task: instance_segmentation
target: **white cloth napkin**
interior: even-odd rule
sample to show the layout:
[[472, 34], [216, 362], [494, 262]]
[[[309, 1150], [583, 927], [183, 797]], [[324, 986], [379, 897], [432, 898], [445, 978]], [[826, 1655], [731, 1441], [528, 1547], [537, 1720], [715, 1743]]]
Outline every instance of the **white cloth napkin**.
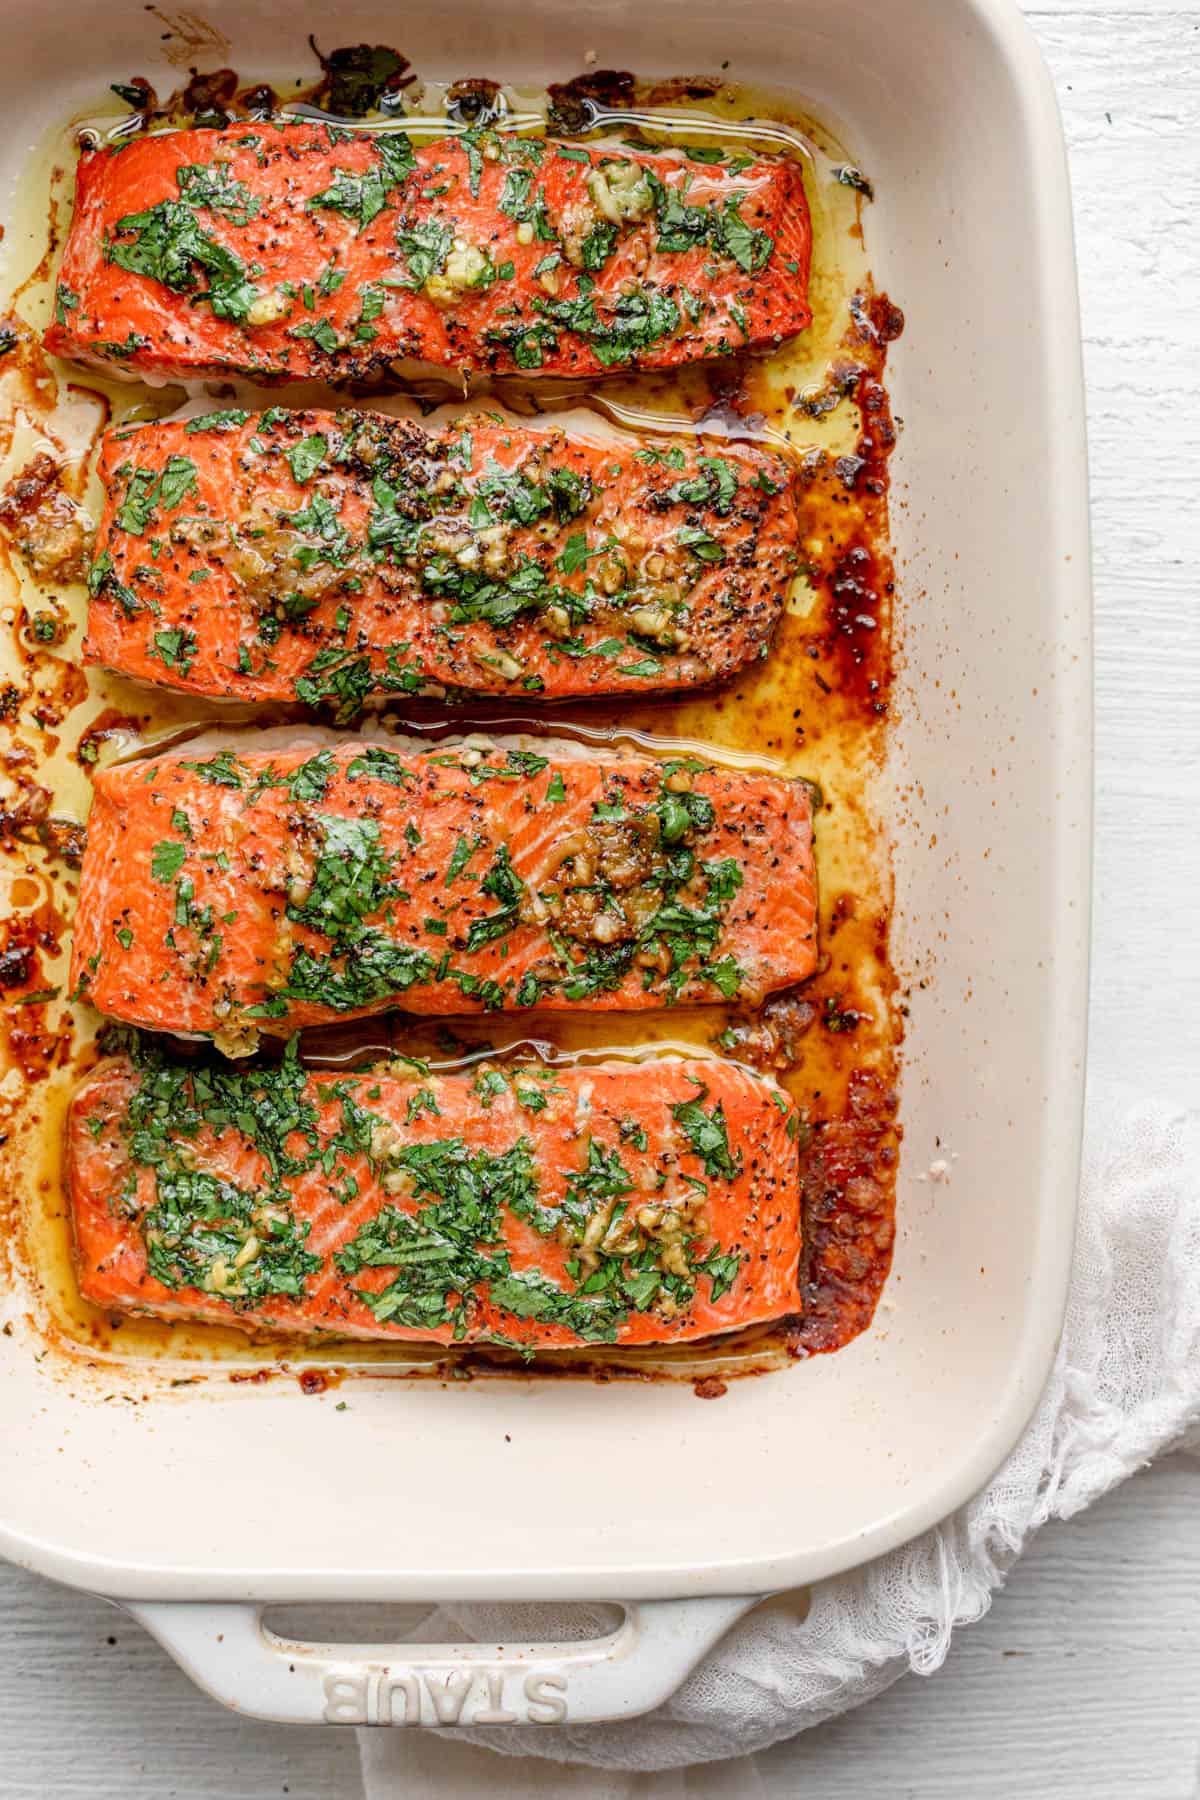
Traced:
[[[491, 1800], [626, 1800], [650, 1790], [642, 1771], [676, 1771], [672, 1780], [653, 1782], [654, 1798], [764, 1792], [751, 1762], [740, 1766], [735, 1790], [727, 1763], [716, 1787], [697, 1764], [751, 1754], [869, 1699], [909, 1670], [929, 1675], [943, 1664], [954, 1628], [981, 1619], [1029, 1535], [1049, 1519], [1071, 1517], [1166, 1449], [1200, 1446], [1200, 1167], [1197, 1118], [1146, 1105], [1133, 1112], [1085, 1158], [1074, 1268], [1064, 1331], [1052, 1376], [1025, 1437], [984, 1492], [937, 1528], [859, 1570], [816, 1585], [807, 1614], [798, 1596], [778, 1596], [740, 1621], [663, 1708], [620, 1725], [480, 1729], [454, 1734], [378, 1730], [359, 1733], [366, 1800], [461, 1800], [477, 1789]], [[482, 1641], [584, 1637], [611, 1629], [611, 1613], [584, 1607], [474, 1605], [440, 1609], [423, 1621], [413, 1638], [431, 1642], [459, 1636]]]

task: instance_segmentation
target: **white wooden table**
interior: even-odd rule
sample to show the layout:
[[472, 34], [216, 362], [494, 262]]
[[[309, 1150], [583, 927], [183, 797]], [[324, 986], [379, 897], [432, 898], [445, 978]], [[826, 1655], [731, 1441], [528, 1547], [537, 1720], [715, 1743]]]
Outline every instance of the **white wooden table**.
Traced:
[[[1200, 858], [1200, 485], [1200, 0], [1036, 0], [1029, 12], [1059, 84], [1073, 161], [1089, 389], [1097, 585], [1098, 847], [1090, 1103], [1098, 1115], [1142, 1091], [1195, 1102], [1200, 1064], [1200, 954], [1196, 949]], [[933, 1681], [904, 1680], [874, 1704], [758, 1759], [769, 1796], [840, 1794], [845, 1800], [1007, 1800], [1026, 1791], [1045, 1800], [1197, 1800], [1200, 1789], [1200, 1463], [1178, 1457], [1140, 1476], [1080, 1520], [1049, 1528], [1016, 1570], [986, 1621], [960, 1635], [946, 1667]], [[241, 1722], [202, 1698], [138, 1629], [107, 1607], [0, 1565], [0, 1798], [111, 1794], [117, 1800], [361, 1799], [354, 1735]], [[737, 1800], [715, 1769], [688, 1781], [688, 1792]], [[462, 1800], [462, 1778], [449, 1764], [438, 1794]]]

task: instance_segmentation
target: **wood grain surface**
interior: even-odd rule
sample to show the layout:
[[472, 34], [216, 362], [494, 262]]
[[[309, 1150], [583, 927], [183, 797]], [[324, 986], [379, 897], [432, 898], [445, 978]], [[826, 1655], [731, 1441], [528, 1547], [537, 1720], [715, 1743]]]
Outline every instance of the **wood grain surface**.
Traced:
[[[1200, 871], [1200, 604], [1200, 9], [1160, 0], [1043, 0], [1028, 10], [1058, 84], [1072, 157], [1089, 393], [1097, 600], [1098, 842], [1089, 1106], [1098, 1117], [1147, 1092], [1194, 1102], [1200, 1057], [1200, 971], [1196, 927]], [[1200, 1463], [1176, 1457], [1143, 1474], [1076, 1521], [1048, 1528], [1018, 1567], [985, 1622], [959, 1635], [946, 1668], [929, 1682], [909, 1677], [871, 1705], [756, 1759], [765, 1795], [874, 1800], [1200, 1800]], [[0, 1564], [0, 1798], [178, 1800], [361, 1800], [354, 1734], [264, 1726], [228, 1715], [202, 1697], [138, 1629], [110, 1608]], [[638, 1792], [740, 1800], [742, 1784], [717, 1767], [667, 1786], [649, 1777]], [[445, 1776], [429, 1790], [456, 1800], [486, 1789], [446, 1747]]]

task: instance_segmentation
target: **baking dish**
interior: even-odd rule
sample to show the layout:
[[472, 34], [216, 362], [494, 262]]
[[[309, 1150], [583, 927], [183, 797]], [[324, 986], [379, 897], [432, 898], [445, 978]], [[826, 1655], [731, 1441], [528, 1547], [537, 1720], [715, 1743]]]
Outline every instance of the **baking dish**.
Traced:
[[[284, 1383], [207, 1383], [130, 1404], [43, 1361], [19, 1291], [6, 1296], [0, 1415], [9, 1452], [0, 1511], [0, 1550], [16, 1562], [126, 1603], [209, 1690], [246, 1711], [293, 1721], [471, 1723], [502, 1717], [548, 1723], [632, 1714], [656, 1704], [753, 1598], [845, 1569], [902, 1541], [966, 1500], [1011, 1450], [1045, 1380], [1060, 1324], [1072, 1239], [1084, 1058], [1090, 786], [1089, 578], [1081, 373], [1068, 189], [1054, 95], [1024, 23], [1008, 0], [814, 0], [786, 7], [662, 0], [647, 14], [625, 0], [530, 0], [517, 17], [462, 0], [435, 18], [406, 20], [403, 50], [422, 71], [536, 81], [573, 74], [587, 54], [649, 74], [708, 68], [794, 91], [840, 127], [881, 193], [869, 226], [876, 278], [904, 304], [909, 324], [891, 373], [896, 412], [907, 422], [895, 463], [894, 531], [905, 597], [899, 703], [881, 804], [895, 826], [897, 960], [910, 989], [896, 1260], [873, 1327], [839, 1353], [731, 1387], [718, 1404], [699, 1404], [686, 1385], [614, 1382], [581, 1392], [570, 1382], [358, 1382], [344, 1411]], [[470, 1647], [296, 1645], [263, 1630], [264, 1602], [448, 1599], [610, 1599], [630, 1606], [614, 1637], [591, 1644]], [[145, 10], [68, 0], [53, 13], [11, 20], [4, 186], [40, 133], [111, 80], [158, 75], [159, 19]], [[278, 66], [279, 47], [324, 21], [299, 9], [216, 0], [204, 20], [232, 43], [242, 73]], [[391, 41], [395, 17], [352, 0], [337, 24], [341, 41]], [[209, 62], [229, 53], [210, 35]]]

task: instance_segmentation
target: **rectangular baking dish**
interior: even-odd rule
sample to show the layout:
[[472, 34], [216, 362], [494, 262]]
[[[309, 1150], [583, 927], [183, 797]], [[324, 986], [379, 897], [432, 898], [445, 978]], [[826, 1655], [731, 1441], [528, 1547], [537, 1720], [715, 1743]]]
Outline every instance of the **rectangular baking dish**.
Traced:
[[[12, 1334], [0, 1336], [0, 1427], [7, 1449], [0, 1505], [0, 1552], [21, 1565], [128, 1602], [210, 1688], [244, 1709], [290, 1719], [473, 1721], [487, 1705], [522, 1721], [611, 1716], [652, 1706], [754, 1596], [813, 1581], [888, 1550], [963, 1503], [1010, 1453], [1046, 1378], [1060, 1326], [1072, 1240], [1084, 1064], [1090, 844], [1090, 594], [1082, 385], [1069, 196], [1057, 104], [1028, 30], [1010, 0], [723, 1], [529, 0], [517, 11], [466, 0], [419, 15], [346, 0], [336, 41], [396, 42], [423, 74], [565, 80], [593, 50], [601, 65], [663, 75], [709, 70], [795, 92], [840, 129], [880, 196], [866, 221], [876, 278], [908, 315], [890, 370], [902, 435], [894, 466], [894, 532], [901, 577], [901, 681], [882, 805], [895, 828], [896, 954], [909, 1007], [896, 1261], [873, 1327], [839, 1353], [731, 1387], [718, 1404], [700, 1404], [687, 1384], [359, 1381], [343, 1411], [289, 1383], [206, 1383], [131, 1403], [102, 1403], [102, 1387], [43, 1358], [20, 1290], [4, 1297]], [[452, 1599], [643, 1601], [602, 1644], [477, 1651], [479, 1700], [457, 1682], [463, 1651], [283, 1645], [260, 1628], [263, 1602]], [[39, 135], [111, 81], [142, 73], [166, 92], [179, 77], [161, 64], [161, 18], [139, 5], [63, 0], [54, 9], [9, 9], [2, 191]], [[292, 0], [211, 0], [203, 18], [232, 43], [196, 53], [252, 73], [275, 70], [327, 17]]]

